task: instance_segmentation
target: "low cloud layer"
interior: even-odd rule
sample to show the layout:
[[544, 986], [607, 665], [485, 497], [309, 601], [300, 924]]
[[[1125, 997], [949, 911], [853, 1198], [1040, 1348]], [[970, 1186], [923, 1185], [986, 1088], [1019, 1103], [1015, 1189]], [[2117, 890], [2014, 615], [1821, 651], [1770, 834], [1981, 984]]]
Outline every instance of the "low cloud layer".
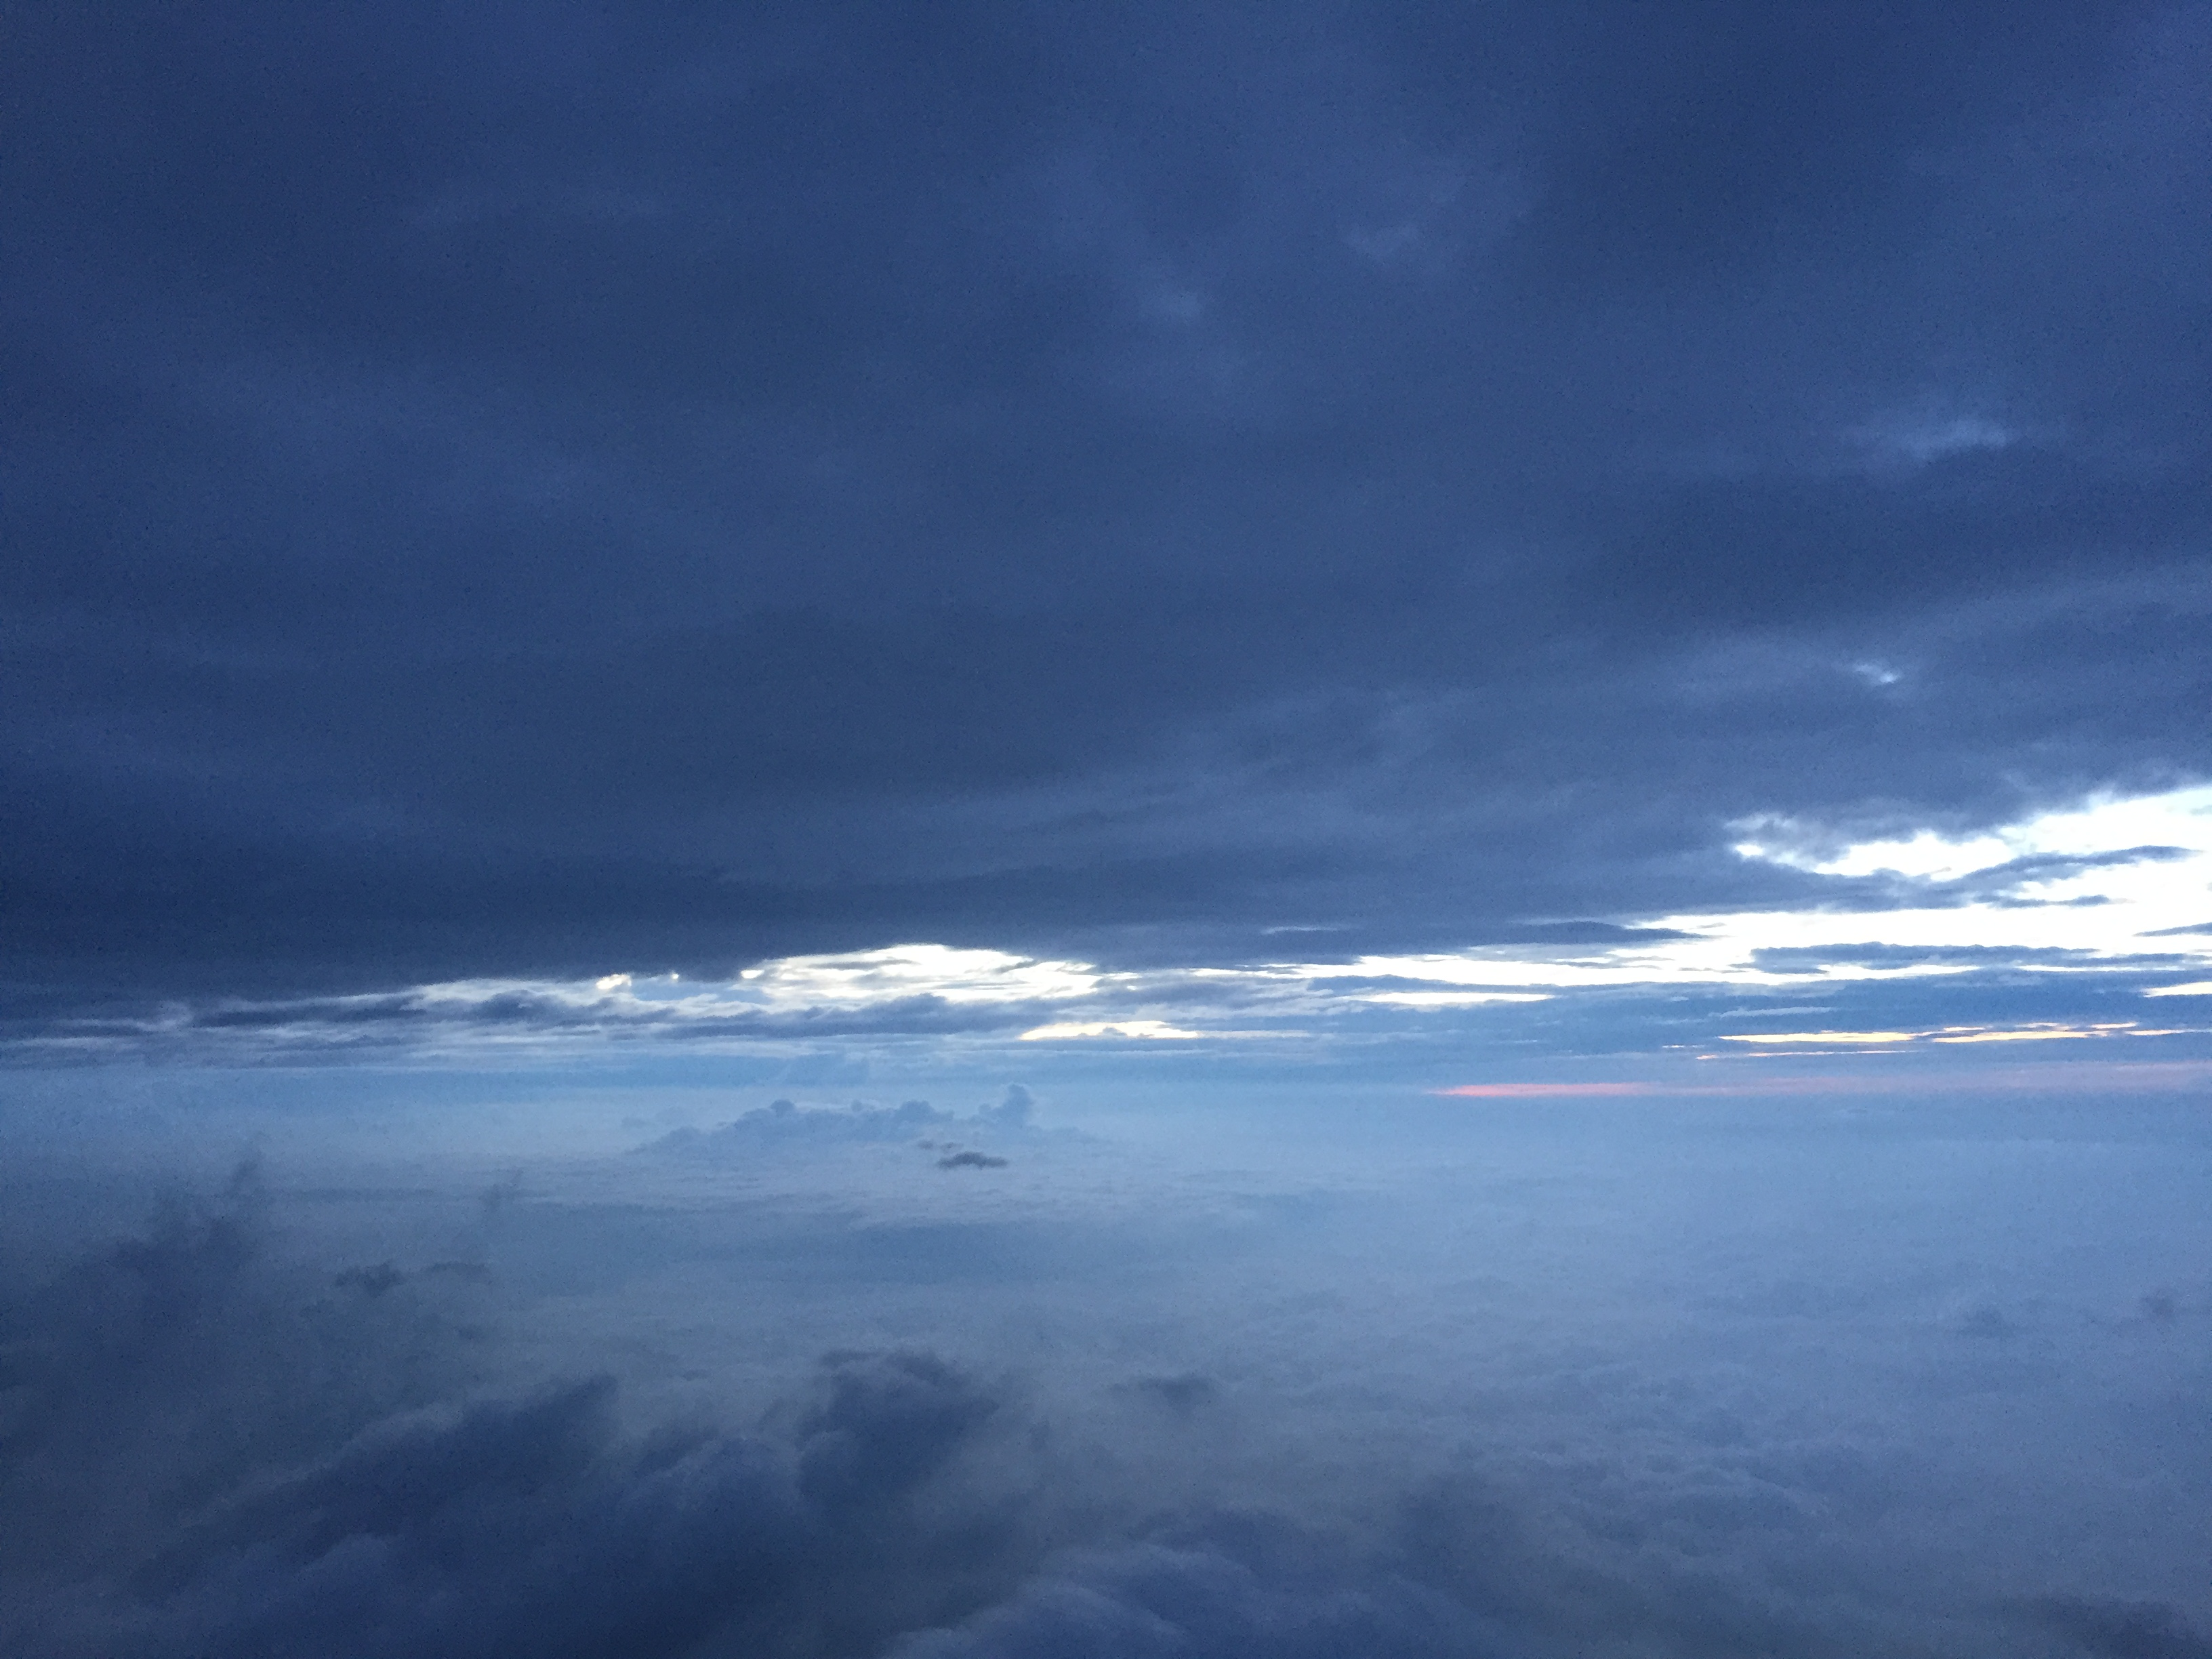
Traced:
[[[911, 1137], [880, 1139], [866, 1110], [771, 1105], [613, 1164], [536, 1161], [479, 1198], [449, 1176], [289, 1188], [255, 1171], [100, 1243], [112, 1197], [10, 1260], [0, 1503], [6, 1646], [27, 1656], [520, 1654], [965, 1656], [2197, 1656], [2209, 1611], [2188, 1588], [2209, 1448], [2191, 1408], [2212, 1316], [2200, 1255], [2204, 1147], [2183, 1109], [2050, 1106], [2030, 1125], [2011, 1108], [1780, 1121], [1750, 1105], [1716, 1119], [1557, 1100], [1528, 1120], [1374, 1117], [1360, 1137], [1280, 1113], [1272, 1144], [1224, 1124], [1237, 1168], [1159, 1119], [1131, 1140], [1019, 1127], [1037, 1103], [1018, 1091], [984, 1113], [878, 1108]], [[942, 1174], [945, 1120], [1015, 1155]], [[2065, 1235], [2033, 1232], [2053, 1202], [2071, 1206]], [[1818, 1189], [1785, 1179], [1810, 1158], [1831, 1172]], [[53, 1198], [18, 1181], [21, 1217]]]

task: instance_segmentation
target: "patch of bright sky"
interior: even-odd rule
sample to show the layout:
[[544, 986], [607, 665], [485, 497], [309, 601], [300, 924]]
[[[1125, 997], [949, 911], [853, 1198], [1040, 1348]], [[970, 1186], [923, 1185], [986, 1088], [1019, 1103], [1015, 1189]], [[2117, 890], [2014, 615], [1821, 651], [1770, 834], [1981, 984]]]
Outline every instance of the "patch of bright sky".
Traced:
[[[1936, 952], [1956, 948], [2081, 952], [2079, 968], [2148, 953], [2172, 954], [2190, 968], [2209, 960], [2202, 946], [2144, 939], [2204, 909], [2212, 890], [2212, 787], [2199, 787], [2148, 797], [2104, 799], [1958, 840], [1925, 830], [1907, 836], [1838, 847], [1812, 827], [1771, 818], [1757, 825], [1762, 838], [1736, 844], [1737, 855], [1841, 879], [1888, 874], [1927, 885], [1929, 904], [1876, 910], [1814, 908], [1658, 916], [1650, 922], [1686, 938], [1565, 954], [1506, 946], [1444, 955], [1364, 957], [1347, 964], [1293, 966], [1270, 970], [1308, 980], [1395, 978], [1470, 987], [1555, 988], [1675, 981], [1772, 985], [1955, 974], [1968, 968], [1941, 960], [1882, 964], [1844, 961], [1781, 968], [1757, 964], [1756, 951], [1783, 949], [1811, 953], [1863, 945]], [[2140, 848], [2166, 849], [2138, 860], [2023, 874], [2003, 889], [2003, 902], [1956, 902], [1940, 884], [2029, 859], [2106, 856]], [[2066, 969], [2046, 961], [2022, 964], [2050, 973]]]
[[[1479, 948], [1456, 952], [1139, 975], [1107, 973], [1085, 963], [918, 943], [854, 953], [785, 957], [748, 970], [716, 997], [779, 1011], [861, 1007], [925, 995], [968, 1006], [1115, 997], [1133, 1000], [1174, 984], [1286, 994], [1310, 1010], [1314, 1000], [1414, 1008], [1458, 1008], [1490, 1001], [1528, 1000], [1573, 988], [1690, 982], [1774, 985], [1912, 977], [1969, 971], [1957, 962], [1819, 962], [1821, 950], [1872, 946], [1934, 952], [1957, 948], [2079, 952], [2075, 967], [2154, 953], [2178, 958], [2184, 969], [2212, 963], [2203, 945], [2145, 938], [2212, 906], [2212, 786], [2129, 799], [2106, 798], [1966, 837], [1948, 838], [1932, 830], [1844, 846], [1814, 826], [1774, 817], [1744, 826], [1757, 836], [1735, 844], [1737, 855], [1843, 880], [1887, 875], [1926, 890], [1929, 903], [1879, 909], [1826, 908], [1666, 915], [1647, 920], [1681, 937], [1606, 946]], [[2029, 866], [1993, 900], [1961, 901], [1943, 884], [2027, 860], [2108, 857], [2137, 849], [2166, 849], [2136, 859], [2038, 872]], [[1121, 1018], [1056, 1022], [1034, 1028], [1036, 1037], [1169, 1035], [1186, 1029], [1130, 1012]], [[1775, 948], [1811, 953], [1803, 965], [1759, 965], [1755, 953]], [[623, 975], [612, 975], [599, 988], [609, 996], [639, 994]], [[2046, 959], [2024, 966], [2063, 972]]]
[[[1890, 876], [1885, 896], [1927, 899], [1888, 908], [1822, 908], [1666, 915], [1644, 920], [1677, 936], [1606, 945], [1478, 947], [1455, 953], [1364, 957], [1346, 963], [1283, 962], [1246, 968], [1109, 972], [1085, 963], [918, 942], [861, 952], [782, 957], [747, 970], [732, 982], [609, 975], [592, 984], [525, 987], [476, 982], [419, 989], [424, 1006], [465, 1005], [524, 991], [575, 1005], [583, 1019], [620, 1028], [634, 1019], [714, 1021], [742, 1013], [866, 1009], [925, 997], [972, 1006], [1070, 1003], [1066, 1018], [1029, 1024], [1018, 1034], [1028, 1042], [1286, 1036], [1225, 1028], [1263, 1020], [1304, 1020], [1364, 1007], [1445, 1011], [1490, 1003], [1535, 1001], [1577, 988], [1680, 985], [1802, 986], [1960, 974], [1993, 958], [1963, 963], [1948, 951], [2016, 952], [2014, 969], [2054, 975], [2136, 966], [2155, 979], [2212, 969], [2212, 938], [2190, 938], [2176, 926], [2212, 910], [2212, 787], [2132, 799], [2106, 799], [1956, 840], [1930, 831], [1849, 845], [1809, 824], [1762, 819], [1736, 854], [1834, 880], [1836, 905], [1865, 902], [1867, 878]], [[1896, 1043], [2018, 1042], [2133, 1029], [2025, 1025], [1769, 1035], [1756, 1042], [1869, 1048]], [[2149, 994], [2212, 995], [2212, 978], [2147, 988]], [[2113, 861], [2038, 869], [2021, 860], [2100, 857]]]
[[[1821, 874], [1858, 878], [1883, 872], [1949, 880], [2021, 859], [2045, 856], [2091, 856], [2147, 847], [2175, 847], [2201, 858], [2212, 852], [2212, 786], [2129, 799], [2101, 798], [2074, 810], [2048, 813], [1983, 834], [1954, 841], [1924, 829], [1908, 837], [1860, 842], [1822, 857], [1817, 831], [1785, 818], [1753, 819], [1743, 825], [1753, 836], [1735, 845], [1737, 854]], [[2204, 872], [2198, 869], [2192, 890], [2203, 892]], [[2163, 893], [2173, 889], [2151, 878]]]
[[1029, 958], [1001, 951], [915, 943], [864, 952], [779, 958], [744, 972], [734, 988], [738, 998], [781, 1011], [817, 1006], [860, 1006], [927, 994], [956, 1004], [985, 1004], [1072, 998], [1095, 994], [1113, 977], [1080, 962]]
[[[2106, 798], [1966, 838], [1946, 838], [1934, 831], [1840, 847], [1810, 826], [1764, 820], [1761, 840], [1737, 844], [1738, 854], [1844, 880], [1887, 873], [1927, 887], [1929, 903], [1881, 909], [1810, 908], [1660, 916], [1650, 921], [1683, 938], [1569, 951], [1496, 946], [1448, 954], [1363, 957], [1344, 964], [1280, 964], [1243, 974], [1214, 969], [1212, 977], [1304, 983], [1349, 1001], [1438, 1007], [1584, 987], [1690, 982], [1779, 985], [1948, 975], [1969, 971], [1958, 962], [1819, 962], [1820, 951], [1869, 946], [1936, 952], [1954, 949], [2076, 952], [2075, 969], [2154, 953], [2176, 957], [2188, 968], [2208, 960], [2202, 946], [2146, 938], [2204, 909], [2212, 884], [2212, 787], [2130, 799]], [[2168, 849], [2139, 858], [2036, 874], [2031, 866], [2004, 888], [2002, 901], [1959, 902], [1942, 884], [2028, 860], [2105, 857], [2146, 848]], [[1805, 965], [1759, 965], [1755, 953], [1777, 948], [1811, 953]], [[2046, 959], [2022, 964], [2049, 973], [2068, 969]], [[1406, 982], [1455, 989], [1407, 989]]]

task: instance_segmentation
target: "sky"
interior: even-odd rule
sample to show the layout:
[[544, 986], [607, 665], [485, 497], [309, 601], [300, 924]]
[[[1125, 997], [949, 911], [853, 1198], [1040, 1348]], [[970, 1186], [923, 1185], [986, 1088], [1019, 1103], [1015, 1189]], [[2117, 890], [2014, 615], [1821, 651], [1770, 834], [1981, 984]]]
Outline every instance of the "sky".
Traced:
[[0, 1646], [46, 1656], [442, 1653], [651, 1656], [2084, 1655], [2209, 1654], [2212, 1186], [2212, 7], [2184, 3], [1201, 3], [137, 5], [15, 9], [0, 30]]

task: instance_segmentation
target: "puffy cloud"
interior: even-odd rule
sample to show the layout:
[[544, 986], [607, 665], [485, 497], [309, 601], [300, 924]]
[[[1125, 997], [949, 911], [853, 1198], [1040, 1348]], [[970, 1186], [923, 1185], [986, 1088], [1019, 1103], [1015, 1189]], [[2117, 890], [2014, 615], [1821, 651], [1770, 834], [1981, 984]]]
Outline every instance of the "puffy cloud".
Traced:
[[[225, 1193], [98, 1244], [5, 1306], [6, 1417], [0, 1421], [0, 1634], [9, 1651], [52, 1659], [210, 1654], [2189, 1655], [2202, 1646], [2182, 1606], [2153, 1605], [2145, 1590], [2174, 1551], [2144, 1548], [2139, 1563], [2098, 1560], [2070, 1509], [2124, 1502], [2150, 1527], [2189, 1489], [2185, 1469], [2134, 1467], [2148, 1446], [2185, 1463], [2196, 1442], [2155, 1414], [2202, 1350], [2204, 1298], [2183, 1278], [2142, 1292], [2154, 1259], [2172, 1269], [2172, 1238], [2189, 1237], [2186, 1152], [2142, 1148], [2124, 1197], [2075, 1182], [2074, 1203], [2123, 1201], [2167, 1256], [2107, 1232], [2126, 1260], [2075, 1283], [2063, 1239], [1995, 1277], [1960, 1257], [1979, 1228], [2039, 1213], [2057, 1188], [2021, 1176], [2031, 1146], [2002, 1138], [1908, 1207], [1890, 1193], [1885, 1235], [1830, 1257], [1838, 1218], [1878, 1188], [1866, 1125], [1741, 1143], [1696, 1179], [1622, 1206], [1619, 1172], [1566, 1175], [1565, 1127], [1537, 1146], [1487, 1133], [1472, 1206], [1468, 1170], [1435, 1168], [1435, 1138], [1394, 1162], [1385, 1125], [1319, 1185], [1292, 1149], [1226, 1185], [1205, 1156], [1129, 1188], [1107, 1149], [1075, 1142], [1037, 1160], [1039, 1219], [1011, 1227], [969, 1182], [859, 1180], [865, 1142], [804, 1182], [703, 1206], [697, 1185], [632, 1159], [592, 1173], [540, 1164], [493, 1203], [392, 1188], [390, 1231], [363, 1231], [368, 1188], [270, 1191], [251, 1170]], [[1620, 1171], [1705, 1158], [1698, 1134], [1645, 1126]], [[1839, 1185], [1809, 1212], [1770, 1179], [1814, 1146]], [[1991, 1416], [2051, 1449], [2086, 1433], [2110, 1472], [2024, 1451]], [[451, 1258], [451, 1226], [474, 1230], [481, 1253]], [[841, 1346], [895, 1328], [933, 1340]], [[1510, 1270], [1531, 1228], [1556, 1240]]]
[[[922, 1519], [907, 1508], [960, 1456], [1004, 1401], [927, 1353], [833, 1355], [778, 1428], [748, 1433], [681, 1423], [626, 1431], [610, 1378], [543, 1384], [518, 1396], [470, 1385], [463, 1334], [415, 1289], [341, 1278], [338, 1297], [308, 1299], [309, 1281], [268, 1261], [263, 1229], [236, 1201], [102, 1253], [11, 1314], [9, 1419], [0, 1447], [0, 1505], [11, 1591], [8, 1646], [27, 1655], [689, 1653], [710, 1636], [724, 1647], [762, 1642], [793, 1652], [862, 1649], [946, 1605], [946, 1583], [1004, 1574], [1019, 1548], [994, 1535], [1004, 1503], [984, 1505], [947, 1540], [935, 1532], [959, 1507]], [[417, 1352], [390, 1353], [393, 1334], [413, 1325]]]

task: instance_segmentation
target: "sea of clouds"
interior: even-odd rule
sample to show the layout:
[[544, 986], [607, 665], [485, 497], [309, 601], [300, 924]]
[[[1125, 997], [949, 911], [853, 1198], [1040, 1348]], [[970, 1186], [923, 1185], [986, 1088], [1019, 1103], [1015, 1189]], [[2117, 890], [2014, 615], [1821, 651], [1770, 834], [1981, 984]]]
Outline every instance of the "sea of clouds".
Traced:
[[1195, 1104], [1167, 1085], [1103, 1106], [1016, 1088], [958, 1104], [734, 1093], [686, 1125], [629, 1120], [624, 1150], [304, 1157], [278, 1138], [230, 1173], [101, 1165], [80, 1145], [17, 1159], [0, 1229], [0, 1649], [33, 1659], [257, 1659], [260, 1656], [2068, 1656], [2196, 1659], [2211, 1654], [2212, 1130], [2196, 1097], [1317, 1102], [1278, 1088]]

